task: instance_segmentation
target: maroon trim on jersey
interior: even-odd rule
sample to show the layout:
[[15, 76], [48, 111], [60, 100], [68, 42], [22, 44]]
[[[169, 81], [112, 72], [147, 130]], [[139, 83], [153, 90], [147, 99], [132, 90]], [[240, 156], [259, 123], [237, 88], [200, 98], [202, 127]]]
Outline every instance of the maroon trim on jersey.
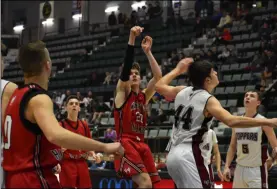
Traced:
[[267, 189], [268, 184], [267, 183], [267, 175], [266, 171], [267, 171], [264, 163], [261, 167], [260, 165], [261, 179], [261, 188], [263, 189]]
[[207, 123], [213, 118], [211, 117], [206, 117], [203, 121], [203, 122], [200, 129], [196, 132], [198, 133], [192, 137], [192, 149], [194, 157], [200, 178], [203, 188], [209, 189], [207, 188], [212, 188], [212, 183], [210, 177], [209, 172], [206, 167], [204, 163], [204, 159], [203, 159], [200, 147], [200, 143], [204, 142], [203, 141], [202, 137], [208, 130], [208, 128]]
[[131, 90], [125, 101], [122, 105], [122, 106], [118, 108], [116, 106], [114, 101], [114, 110], [117, 111], [121, 111], [125, 105], [128, 101], [132, 94], [133, 93], [135, 93]]
[[41, 139], [41, 135], [37, 135], [36, 138], [36, 144], [35, 144], [33, 160], [34, 166], [38, 176], [38, 178], [41, 184], [41, 188], [48, 189], [49, 187], [49, 186], [45, 178], [44, 178], [42, 169], [40, 163], [40, 152], [41, 148], [40, 147]]
[[198, 171], [203, 188], [207, 189], [211, 188], [211, 182], [210, 178], [209, 173], [206, 167], [205, 168], [204, 160], [201, 154], [200, 143], [197, 141], [193, 141], [192, 144], [192, 149], [194, 157], [196, 164], [197, 169], [198, 167]]
[[267, 144], [263, 144], [265, 145], [261, 145], [261, 154], [262, 166], [260, 166], [261, 175], [261, 179], [262, 189], [266, 189], [267, 187], [267, 172], [265, 164], [266, 164], [266, 160], [268, 159], [267, 152], [268, 152], [268, 148]]

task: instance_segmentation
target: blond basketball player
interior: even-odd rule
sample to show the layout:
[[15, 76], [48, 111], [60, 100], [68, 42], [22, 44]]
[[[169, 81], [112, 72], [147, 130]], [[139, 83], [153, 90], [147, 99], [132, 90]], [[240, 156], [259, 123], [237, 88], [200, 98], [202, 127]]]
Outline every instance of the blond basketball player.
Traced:
[[[262, 119], [237, 116], [232, 115], [222, 107], [220, 103], [211, 93], [219, 83], [217, 73], [213, 68], [213, 64], [207, 61], [199, 61], [193, 62], [192, 58], [186, 58], [179, 62], [175, 69], [174, 69], [160, 80], [156, 83], [156, 91], [166, 98], [173, 99], [175, 98], [175, 122], [171, 137], [173, 149], [172, 147], [167, 157], [167, 165], [168, 171], [178, 188], [211, 188], [212, 184], [207, 165], [204, 159], [206, 152], [201, 149], [200, 145], [203, 141], [203, 136], [209, 129], [211, 121], [213, 117], [234, 128], [243, 128], [254, 127], [262, 125], [268, 125], [273, 127], [277, 127], [277, 119]], [[193, 86], [169, 86], [169, 84], [173, 79], [186, 72], [187, 72], [192, 85]]]
[[[232, 135], [230, 145], [228, 150], [224, 172], [224, 178], [226, 181], [230, 181], [230, 171], [229, 167], [233, 159], [236, 151], [237, 157], [236, 161], [237, 163], [234, 175], [233, 188], [268, 188], [267, 177], [267, 167], [266, 162], [268, 158], [268, 154], [267, 143], [269, 141], [274, 151], [277, 151], [277, 142], [275, 134], [273, 128], [265, 126], [258, 126], [251, 128], [236, 128], [232, 130]], [[261, 95], [259, 91], [254, 90], [246, 92], [244, 99], [245, 114], [244, 117], [260, 118], [265, 119], [262, 115], [258, 114], [257, 109], [261, 102]]]
[[[7, 81], [3, 79], [1, 79], [1, 95], [0, 93], [1, 99], [1, 125], [4, 118], [4, 113], [6, 109], [8, 103], [11, 96], [17, 87], [17, 86], [15, 83]], [[3, 173], [3, 169], [1, 165], [0, 172], [0, 186], [4, 187], [3, 177], [4, 177]], [[1, 76], [3, 76], [4, 66], [3, 55], [1, 52]], [[5, 50], [5, 45], [1, 44], [1, 51]], [[2, 146], [1, 148], [1, 153], [0, 158], [2, 163]], [[0, 132], [0, 141], [2, 141], [1, 136], [1, 129]]]

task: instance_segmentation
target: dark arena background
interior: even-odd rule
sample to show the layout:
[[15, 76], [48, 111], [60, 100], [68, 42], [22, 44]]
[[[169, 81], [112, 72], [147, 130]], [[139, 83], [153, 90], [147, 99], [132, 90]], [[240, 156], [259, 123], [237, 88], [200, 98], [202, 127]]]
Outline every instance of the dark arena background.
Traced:
[[[41, 40], [46, 43], [52, 60], [52, 73], [49, 86], [49, 91], [55, 106], [55, 113], [59, 121], [67, 116], [64, 107], [67, 96], [74, 94], [78, 96], [81, 103], [79, 118], [88, 122], [92, 138], [107, 143], [113, 142], [115, 138], [113, 110], [114, 93], [121, 71], [131, 27], [136, 25], [144, 27], [143, 35], [137, 38], [135, 46], [135, 61], [141, 65], [141, 88], [145, 88], [152, 75], [148, 60], [140, 46], [143, 36], [150, 35], [153, 39], [152, 52], [161, 68], [164, 75], [173, 69], [181, 59], [192, 56], [195, 60], [206, 59], [213, 63], [218, 73], [220, 83], [212, 93], [218, 99], [223, 107], [235, 115], [239, 115], [244, 112], [243, 101], [245, 91], [252, 89], [260, 90], [263, 94], [262, 104], [259, 108], [259, 113], [268, 118], [277, 118], [277, 99], [276, 95], [277, 83], [277, 71], [276, 67], [277, 59], [277, 2], [269, 0], [264, 1], [212, 0], [117, 1], [88, 1], [82, 0], [60, 1], [1, 1], [1, 41], [8, 48], [7, 55], [4, 59], [5, 69], [2, 78], [14, 82], [19, 85], [23, 84], [23, 73], [17, 61], [18, 48], [22, 45], [35, 40]], [[145, 132], [145, 141], [151, 149], [155, 163], [162, 180], [156, 187], [160, 188], [174, 188], [174, 183], [168, 174], [165, 163], [167, 154], [166, 147], [170, 138], [174, 119], [174, 100], [170, 101], [156, 92], [147, 107], [148, 117], [148, 126]], [[132, 180], [118, 178], [114, 169], [113, 158], [107, 155], [96, 152], [97, 159], [87, 161], [93, 188], [133, 188]], [[221, 172], [224, 170], [226, 155], [230, 142], [232, 130], [221, 122], [214, 120], [212, 126], [217, 136], [219, 149], [221, 156]], [[236, 163], [234, 158], [231, 167], [232, 177], [230, 182], [223, 182], [218, 178], [214, 157], [211, 162], [217, 188], [230, 188], [232, 184], [233, 173]], [[268, 172], [269, 188], [273, 188], [277, 178], [277, 168], [274, 164]], [[172, 81], [171, 85], [190, 85], [186, 75], [182, 75]]]

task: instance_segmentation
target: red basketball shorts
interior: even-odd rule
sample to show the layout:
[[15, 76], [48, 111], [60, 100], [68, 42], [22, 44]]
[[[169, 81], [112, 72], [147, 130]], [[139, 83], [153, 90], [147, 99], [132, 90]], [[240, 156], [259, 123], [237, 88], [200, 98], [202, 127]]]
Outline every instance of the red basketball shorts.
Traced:
[[70, 160], [64, 159], [61, 163], [61, 171], [59, 175], [60, 183], [61, 184], [63, 188], [76, 188], [74, 187], [81, 188], [91, 188], [91, 181], [87, 163], [86, 162], [85, 160]]
[[140, 142], [133, 139], [125, 138], [121, 139], [121, 143], [125, 150], [125, 152], [124, 157], [119, 160], [115, 160], [115, 168], [118, 174], [123, 177], [131, 177], [141, 173], [148, 173], [153, 183], [160, 181], [160, 177], [155, 166], [154, 160], [150, 149], [148, 145], [143, 142]]
[[50, 170], [38, 170], [34, 171], [16, 172], [5, 172], [5, 188], [61, 188], [56, 176], [53, 174], [52, 169]]

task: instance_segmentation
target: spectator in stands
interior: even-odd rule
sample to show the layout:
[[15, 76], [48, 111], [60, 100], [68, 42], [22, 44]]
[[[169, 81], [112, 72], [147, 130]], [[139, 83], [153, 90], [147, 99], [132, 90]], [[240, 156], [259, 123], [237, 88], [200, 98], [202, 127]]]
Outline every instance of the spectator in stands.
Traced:
[[118, 24], [124, 24], [125, 20], [123, 15], [124, 14], [120, 12], [118, 15]]
[[154, 17], [154, 8], [152, 4], [150, 2], [148, 5], [148, 9], [147, 13], [149, 17], [149, 19], [153, 19]]
[[171, 56], [170, 60], [171, 64], [175, 66], [178, 62], [179, 60], [179, 58], [176, 50], [174, 50], [171, 52]]
[[202, 21], [200, 17], [197, 17], [196, 19], [196, 23], [194, 27], [194, 31], [196, 34], [196, 38], [198, 38], [202, 37], [205, 32], [205, 22], [203, 19]]
[[104, 134], [104, 139], [106, 143], [111, 143], [116, 141], [117, 137], [117, 136], [116, 132], [113, 128], [109, 127]]
[[262, 90], [261, 88], [262, 92], [267, 85], [267, 81], [270, 81], [272, 78], [272, 73], [274, 69], [276, 66], [277, 57], [275, 53], [273, 52], [272, 48], [268, 48], [265, 50], [266, 58], [264, 64], [261, 65], [262, 68], [261, 81]]
[[132, 11], [130, 17], [130, 21], [131, 27], [137, 25], [138, 21], [138, 16], [136, 11]]
[[103, 83], [105, 86], [105, 84], [110, 85], [111, 80], [112, 76], [111, 73], [107, 72], [106, 71], [106, 76]]
[[70, 90], [66, 90], [66, 93], [62, 95], [62, 101], [64, 105], [65, 103], [67, 98], [71, 95], [71, 91]]
[[90, 167], [90, 169], [94, 170], [97, 169], [104, 169], [106, 164], [106, 161], [105, 163], [103, 155], [102, 153], [98, 153], [96, 154], [95, 163], [94, 161]]
[[212, 52], [213, 51], [209, 49], [206, 54], [205, 57], [208, 61], [212, 62], [216, 62], [217, 61], [217, 57], [213, 55], [215, 54]]
[[167, 23], [166, 24], [168, 28], [172, 28], [176, 29], [177, 25], [176, 19], [175, 18], [175, 14], [173, 10], [170, 15], [167, 19]]
[[148, 119], [148, 123], [151, 124], [155, 124], [159, 125], [163, 123], [165, 121], [166, 121], [167, 118], [165, 114], [164, 115], [164, 111], [160, 108], [158, 110], [154, 110], [156, 109], [151, 110], [150, 117]]
[[83, 98], [83, 102], [85, 107], [88, 108], [90, 106], [91, 102], [93, 99], [92, 95], [92, 91], [88, 91], [88, 92], [87, 96]]
[[146, 20], [146, 8], [144, 5], [141, 9], [141, 7], [138, 8], [137, 14], [139, 21], [142, 20]]
[[111, 111], [109, 107], [104, 103], [100, 100], [96, 98], [96, 99], [92, 101], [93, 116], [91, 122], [97, 124], [100, 122], [101, 118], [105, 111]]
[[141, 82], [141, 86], [139, 86], [143, 89], [145, 89], [147, 86], [147, 82], [148, 84], [146, 76], [143, 76]]
[[114, 10], [108, 18], [108, 22], [109, 26], [112, 26], [117, 25], [117, 21], [116, 16]]
[[201, 0], [196, 0], [194, 8], [195, 12], [195, 16], [198, 17], [200, 16], [200, 13], [202, 9], [202, 5]]
[[153, 8], [154, 10], [154, 17], [157, 18], [162, 16], [163, 10], [160, 5], [160, 2], [159, 1], [155, 1], [155, 7]]
[[115, 169], [114, 166], [114, 155], [112, 154], [110, 155], [109, 156], [109, 161], [107, 161], [106, 160], [105, 169], [114, 170]]
[[259, 35], [262, 40], [264, 40], [269, 41], [270, 39], [270, 35], [272, 32], [272, 30], [269, 26], [269, 20], [268, 18], [263, 20], [263, 24], [259, 31]]
[[214, 2], [211, 0], [207, 0], [207, 15], [210, 16], [208, 17], [213, 16], [214, 12]]
[[62, 107], [63, 101], [61, 92], [57, 92], [56, 95], [55, 100], [54, 98], [54, 102], [59, 106], [60, 109]]
[[232, 24], [232, 20], [230, 16], [229, 12], [228, 12], [224, 10], [223, 12], [223, 16], [221, 17], [219, 25], [217, 27], [220, 29], [227, 28], [225, 27], [230, 27]]
[[230, 50], [226, 47], [225, 47], [222, 52], [222, 53], [218, 55], [218, 59], [221, 60], [225, 61], [230, 55]]

